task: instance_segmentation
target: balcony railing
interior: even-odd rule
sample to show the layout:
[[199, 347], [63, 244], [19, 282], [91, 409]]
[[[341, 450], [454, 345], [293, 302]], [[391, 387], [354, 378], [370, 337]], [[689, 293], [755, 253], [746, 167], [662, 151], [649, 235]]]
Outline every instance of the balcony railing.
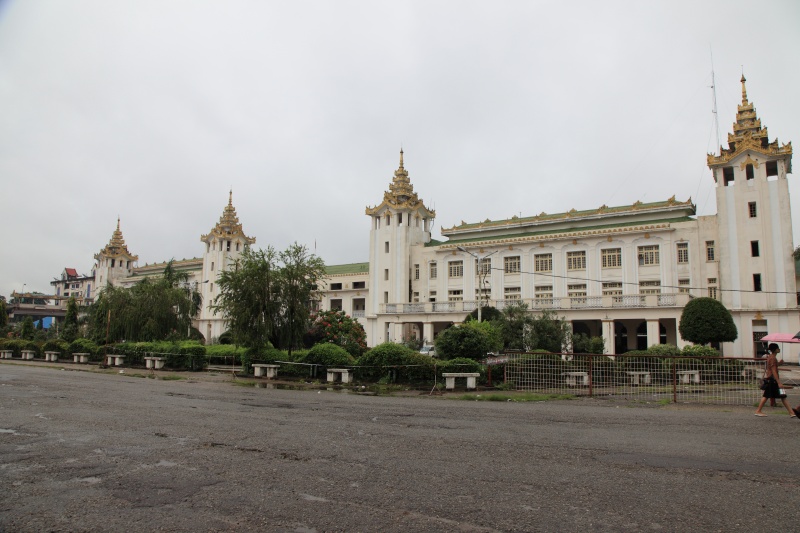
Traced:
[[[637, 308], [684, 307], [689, 300], [689, 294], [681, 293], [670, 294], [594, 296], [540, 298], [505, 300], [485, 300], [482, 304], [502, 309], [518, 303], [525, 303], [530, 310], [536, 311], [546, 309], [567, 310]], [[478, 300], [434, 302], [422, 303], [397, 303], [381, 304], [380, 313], [389, 314], [463, 313], [469, 313], [476, 309], [479, 304]]]

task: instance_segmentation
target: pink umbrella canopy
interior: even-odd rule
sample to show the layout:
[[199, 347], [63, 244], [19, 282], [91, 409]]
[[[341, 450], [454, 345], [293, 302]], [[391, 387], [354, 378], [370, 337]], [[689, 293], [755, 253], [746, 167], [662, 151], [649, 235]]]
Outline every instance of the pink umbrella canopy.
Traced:
[[791, 343], [800, 343], [800, 331], [799, 333], [794, 335], [790, 333], [771, 333], [765, 336], [761, 340], [761, 342]]

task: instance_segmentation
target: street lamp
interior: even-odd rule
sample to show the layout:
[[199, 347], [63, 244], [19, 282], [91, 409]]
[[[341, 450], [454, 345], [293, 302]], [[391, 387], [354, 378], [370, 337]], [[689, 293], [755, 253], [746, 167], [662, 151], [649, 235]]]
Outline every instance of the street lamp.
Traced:
[[477, 262], [477, 275], [479, 283], [479, 292], [478, 311], [477, 316], [478, 322], [482, 322], [483, 285], [484, 287], [487, 272], [484, 271], [482, 262], [489, 257], [497, 252], [497, 250], [494, 251], [481, 257], [461, 246], [457, 246], [457, 249], [474, 257]]

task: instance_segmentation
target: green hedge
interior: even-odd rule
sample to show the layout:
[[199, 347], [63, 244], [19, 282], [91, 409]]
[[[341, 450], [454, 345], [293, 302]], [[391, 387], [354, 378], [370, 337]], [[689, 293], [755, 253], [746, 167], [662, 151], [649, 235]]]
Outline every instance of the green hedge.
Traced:
[[155, 342], [118, 343], [112, 346], [108, 352], [125, 356], [125, 363], [130, 366], [145, 366], [145, 356], [165, 357], [165, 367], [177, 370], [203, 370], [207, 365], [205, 346], [196, 341], [168, 342], [167, 341]]
[[40, 343], [32, 341], [20, 339], [4, 339], [0, 341], [0, 349], [5, 350], [11, 350], [14, 357], [21, 357], [21, 352], [24, 350], [30, 350], [35, 352], [37, 356], [41, 355]]
[[420, 354], [403, 345], [387, 342], [375, 347], [357, 359], [355, 376], [360, 380], [367, 381], [431, 382], [434, 378], [434, 366], [435, 362], [431, 357]]

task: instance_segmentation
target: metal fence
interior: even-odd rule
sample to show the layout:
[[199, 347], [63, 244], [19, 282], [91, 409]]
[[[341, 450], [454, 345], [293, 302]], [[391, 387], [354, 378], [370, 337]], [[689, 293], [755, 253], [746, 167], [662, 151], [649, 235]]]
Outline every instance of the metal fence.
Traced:
[[644, 401], [682, 402], [736, 405], [753, 405], [761, 399], [760, 381], [765, 371], [765, 360], [712, 357], [707, 358], [634, 355], [630, 356], [620, 355], [615, 356], [571, 354], [516, 353], [504, 355], [493, 360], [495, 382], [503, 378], [507, 386], [516, 390], [533, 391], [550, 394], [565, 394], [594, 397], [616, 397]]

